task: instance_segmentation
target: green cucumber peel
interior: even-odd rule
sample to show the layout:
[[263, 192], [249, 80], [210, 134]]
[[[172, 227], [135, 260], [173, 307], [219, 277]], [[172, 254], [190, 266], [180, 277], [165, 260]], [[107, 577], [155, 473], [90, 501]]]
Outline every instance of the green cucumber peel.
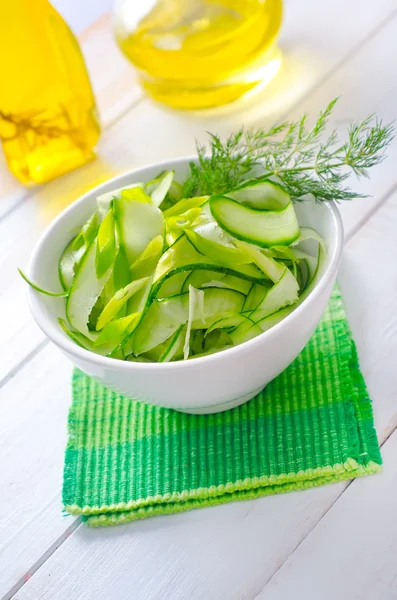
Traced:
[[272, 258], [268, 256], [258, 248], [244, 241], [237, 240], [236, 244], [257, 266], [263, 272], [266, 277], [275, 283], [280, 279], [284, 272], [284, 266], [279, 264]]
[[66, 302], [66, 315], [69, 322], [74, 329], [90, 339], [93, 337], [88, 328], [89, 317], [95, 304], [106, 284], [111, 273], [111, 267], [98, 279], [95, 266], [97, 246], [96, 239], [92, 244], [83, 258], [77, 272]]
[[197, 252], [184, 234], [165, 252], [159, 261], [154, 276], [154, 283], [151, 297], [155, 297], [164, 281], [178, 272], [189, 271], [200, 268], [200, 269], [216, 271], [238, 276], [249, 281], [260, 281], [264, 280], [265, 276], [258, 268], [250, 264], [236, 265], [233, 268], [226, 265], [221, 265], [216, 261]]
[[[141, 321], [133, 334], [133, 339], [130, 350], [137, 356], [149, 351], [169, 338], [180, 326], [188, 323], [189, 313], [189, 292], [163, 300], [154, 300], [148, 307]], [[223, 314], [231, 312], [240, 312], [244, 301], [244, 295], [233, 290], [222, 290], [215, 288], [203, 289], [204, 301], [204, 319], [199, 312], [195, 312], [191, 322], [191, 329], [204, 329], [210, 326], [214, 320], [218, 320]]]
[[202, 196], [198, 197], [194, 197], [181, 200], [171, 207], [165, 210], [164, 213], [165, 218], [181, 215], [191, 209], [201, 207], [208, 201], [209, 196]]
[[28, 278], [21, 269], [18, 268], [18, 271], [21, 276], [24, 280], [31, 288], [40, 293], [51, 297], [66, 297], [69, 295], [69, 291], [57, 292], [53, 292], [45, 289], [40, 286]]
[[73, 249], [77, 250], [83, 245], [86, 251], [95, 238], [99, 227], [100, 222], [100, 218], [97, 212], [94, 213], [86, 222], [82, 227], [80, 231], [74, 239], [73, 242]]
[[185, 325], [181, 325], [172, 337], [168, 344], [159, 358], [159, 362], [169, 362], [180, 353], [183, 358], [183, 354], [185, 335]]
[[97, 277], [101, 278], [109, 268], [113, 265], [117, 251], [115, 231], [115, 225], [113, 211], [109, 210], [98, 229], [97, 238], [97, 242], [96, 259], [95, 264]]
[[145, 191], [151, 198], [154, 204], [158, 207], [161, 205], [167, 194], [173, 181], [174, 173], [173, 169], [162, 173], [155, 179], [147, 183], [144, 187]]
[[83, 243], [80, 247], [76, 249], [74, 244], [75, 238], [73, 238], [65, 248], [60, 259], [58, 271], [61, 284], [65, 291], [69, 290], [73, 282], [76, 268], [77, 269], [80, 262], [86, 251], [86, 247]]
[[112, 201], [117, 199], [121, 197], [121, 192], [129, 190], [138, 187], [143, 188], [144, 184], [142, 183], [136, 183], [129, 186], [124, 186], [110, 191], [100, 195], [96, 198], [97, 210], [99, 217], [100, 222], [105, 216], [111, 207]]
[[324, 251], [326, 250], [326, 246], [324, 240], [320, 234], [314, 229], [309, 227], [302, 226], [300, 229], [300, 234], [296, 241], [293, 244], [293, 246], [297, 245], [302, 242], [309, 239], [313, 239], [319, 243]]
[[217, 329], [225, 329], [236, 328], [242, 324], [249, 322], [251, 327], [254, 323], [249, 317], [240, 313], [230, 313], [225, 315], [211, 324], [206, 331], [204, 336], [205, 338], [213, 331]]
[[190, 353], [190, 337], [192, 326], [193, 320], [197, 318], [204, 321], [205, 317], [204, 300], [204, 291], [197, 289], [190, 285], [188, 293], [188, 317], [185, 338], [183, 349], [183, 357], [185, 361]]
[[99, 330], [103, 329], [120, 311], [130, 298], [140, 290], [145, 287], [150, 278], [146, 277], [139, 280], [136, 280], [130, 283], [125, 287], [118, 290], [106, 305], [98, 318], [96, 329]]
[[144, 251], [152, 239], [158, 236], [164, 236], [164, 219], [163, 214], [141, 187], [135, 187], [128, 190], [122, 190], [120, 198], [113, 201], [113, 208], [118, 234], [127, 257], [129, 264], [133, 264]]
[[244, 205], [226, 196], [212, 195], [209, 200], [211, 212], [220, 227], [236, 238], [262, 247], [270, 247], [274, 245], [289, 245], [299, 238], [299, 227], [292, 201], [280, 211], [257, 210]]
[[227, 196], [249, 207], [259, 210], [279, 211], [284, 209], [291, 200], [290, 196], [281, 185], [267, 179], [255, 180], [247, 181], [236, 189], [228, 193]]
[[152, 275], [162, 254], [164, 242], [162, 235], [156, 235], [148, 244], [140, 256], [133, 263], [130, 268], [130, 274], [132, 279], [140, 279], [140, 278]]
[[237, 248], [223, 245], [206, 238], [193, 231], [186, 229], [185, 231], [185, 235], [196, 251], [214, 260], [229, 266], [244, 265], [248, 264], [253, 261], [243, 252]]

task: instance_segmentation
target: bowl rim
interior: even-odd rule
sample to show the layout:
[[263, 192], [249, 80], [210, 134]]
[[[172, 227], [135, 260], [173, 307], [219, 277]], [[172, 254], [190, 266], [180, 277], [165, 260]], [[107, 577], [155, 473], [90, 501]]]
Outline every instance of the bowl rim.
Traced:
[[[80, 360], [94, 363], [101, 367], [129, 371], [173, 371], [190, 369], [211, 362], [213, 363], [231, 358], [244, 350], [254, 349], [266, 340], [271, 340], [283, 328], [287, 327], [300, 317], [301, 313], [314, 303], [326, 287], [329, 281], [336, 275], [339, 265], [343, 248], [343, 226], [341, 217], [335, 201], [326, 201], [322, 203], [332, 214], [335, 230], [335, 247], [328, 265], [314, 289], [295, 310], [268, 330], [249, 340], [237, 346], [212, 354], [184, 361], [177, 361], [164, 363], [150, 362], [138, 362], [116, 359], [100, 355], [80, 347], [50, 321], [45, 312], [39, 293], [28, 286], [27, 293], [28, 303], [32, 314], [37, 324], [47, 337], [66, 353]], [[118, 183], [127, 178], [135, 176], [141, 171], [151, 168], [159, 167], [184, 165], [196, 160], [197, 156], [192, 156], [173, 158], [146, 164], [118, 175], [92, 188], [73, 202], [54, 219], [41, 235], [33, 250], [27, 269], [28, 276], [34, 279], [35, 268], [43, 246], [66, 217], [75, 210], [77, 206], [82, 205], [93, 196], [104, 192], [108, 186], [120, 187]]]

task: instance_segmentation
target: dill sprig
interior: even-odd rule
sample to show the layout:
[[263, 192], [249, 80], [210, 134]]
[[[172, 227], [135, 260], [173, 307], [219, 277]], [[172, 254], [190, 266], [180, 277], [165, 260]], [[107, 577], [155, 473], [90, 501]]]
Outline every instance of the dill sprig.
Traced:
[[217, 135], [209, 134], [209, 152], [205, 145], [197, 144], [198, 162], [190, 164], [190, 174], [184, 184], [184, 197], [228, 192], [250, 178], [259, 167], [262, 173], [256, 179], [272, 178], [280, 182], [286, 189], [294, 200], [300, 200], [310, 194], [318, 201], [329, 200], [347, 200], [365, 196], [351, 190], [344, 182], [353, 173], [358, 177], [367, 177], [369, 169], [384, 160], [386, 149], [394, 137], [394, 124], [384, 124], [372, 114], [361, 122], [349, 123], [347, 131], [347, 141], [341, 142], [335, 129], [324, 139], [324, 132], [337, 99], [334, 99], [320, 114], [313, 127], [309, 128], [307, 124], [307, 113], [298, 122], [285, 122], [268, 129], [240, 129], [237, 133], [231, 134], [224, 143]]

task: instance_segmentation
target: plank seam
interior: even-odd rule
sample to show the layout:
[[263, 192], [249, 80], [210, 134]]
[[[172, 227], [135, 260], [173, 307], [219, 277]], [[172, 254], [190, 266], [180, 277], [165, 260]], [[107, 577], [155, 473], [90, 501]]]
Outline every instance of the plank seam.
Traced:
[[65, 541], [78, 527], [80, 524], [81, 518], [76, 518], [56, 540], [49, 547], [32, 566], [0, 600], [10, 600], [31, 578]]
[[48, 344], [49, 340], [46, 338], [36, 346], [16, 365], [6, 374], [0, 382], [0, 390], [4, 386], [24, 367]]
[[[258, 593], [249, 600], [256, 600], [262, 593], [269, 584], [274, 579], [277, 574], [283, 567], [289, 559], [289, 558], [293, 556], [302, 544], [316, 528], [326, 516], [339, 500], [346, 491], [357, 479], [357, 478], [350, 481], [343, 490], [336, 498], [315, 524], [311, 528], [305, 536], [297, 545], [293, 550], [277, 568], [271, 576], [266, 582]], [[397, 430], [397, 426], [395, 426], [385, 437], [383, 441], [380, 444], [381, 449], [385, 444]]]
[[302, 103], [303, 103], [311, 96], [329, 79], [347, 62], [352, 58], [369, 42], [378, 35], [381, 30], [393, 20], [397, 17], [397, 8], [389, 13], [374, 29], [369, 31], [367, 35], [360, 40], [347, 52], [345, 56], [328, 71], [325, 74], [320, 80], [303, 95], [293, 107], [286, 112], [284, 117], [279, 120], [282, 121]]
[[345, 246], [347, 246], [356, 234], [360, 232], [363, 227], [376, 215], [380, 209], [384, 207], [387, 202], [392, 198], [394, 194], [397, 190], [397, 180], [387, 191], [381, 198], [379, 202], [359, 221], [350, 231], [345, 237]]

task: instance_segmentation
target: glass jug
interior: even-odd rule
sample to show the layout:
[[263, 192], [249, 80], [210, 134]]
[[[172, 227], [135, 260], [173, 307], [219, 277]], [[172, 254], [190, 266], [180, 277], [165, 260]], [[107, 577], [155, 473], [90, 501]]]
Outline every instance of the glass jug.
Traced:
[[115, 36], [123, 52], [140, 71], [141, 82], [145, 90], [157, 100], [175, 108], [191, 109], [213, 107], [233, 101], [260, 85], [268, 82], [277, 72], [280, 62], [280, 54], [276, 45], [276, 39], [280, 28], [282, 15], [282, 1], [278, 0], [152, 0], [143, 3], [133, 0], [117, 0], [114, 18]]
[[100, 133], [95, 102], [84, 61], [76, 39], [62, 18], [47, 0], [9, 0], [0, 2], [0, 136], [8, 166], [14, 175], [24, 184], [43, 183], [83, 164], [93, 156], [93, 150]]

